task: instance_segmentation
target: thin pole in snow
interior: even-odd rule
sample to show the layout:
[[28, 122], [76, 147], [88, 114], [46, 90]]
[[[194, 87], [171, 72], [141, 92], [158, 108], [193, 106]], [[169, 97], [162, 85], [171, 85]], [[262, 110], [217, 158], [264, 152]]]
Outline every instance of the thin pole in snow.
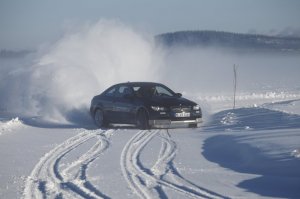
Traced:
[[236, 96], [237, 82], [237, 68], [235, 64], [234, 64], [233, 68], [234, 76], [234, 96], [233, 109], [235, 109], [236, 103]]

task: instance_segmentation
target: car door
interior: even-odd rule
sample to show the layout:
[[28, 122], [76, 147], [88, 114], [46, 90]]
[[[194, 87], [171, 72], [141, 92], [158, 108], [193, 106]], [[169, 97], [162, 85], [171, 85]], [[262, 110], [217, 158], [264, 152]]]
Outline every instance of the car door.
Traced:
[[133, 96], [133, 90], [130, 86], [126, 85], [120, 85], [117, 89], [116, 93], [115, 94], [114, 108], [114, 118], [116, 121], [116, 123], [133, 123], [133, 122], [135, 118], [134, 109], [135, 107], [133, 98], [132, 98], [128, 96]]
[[101, 106], [105, 114], [105, 116], [108, 121], [109, 122], [113, 122], [115, 116], [114, 115], [114, 108], [115, 94], [117, 90], [117, 88], [119, 87], [115, 86], [107, 90], [103, 95], [103, 97], [101, 101], [102, 105]]

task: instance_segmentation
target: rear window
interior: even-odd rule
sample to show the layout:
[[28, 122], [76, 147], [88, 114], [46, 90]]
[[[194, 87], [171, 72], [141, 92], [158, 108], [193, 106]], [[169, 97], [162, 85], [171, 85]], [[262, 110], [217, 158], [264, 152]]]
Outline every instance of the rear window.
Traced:
[[116, 89], [116, 87], [114, 87], [110, 89], [105, 92], [104, 95], [109, 97], [113, 97], [115, 93]]

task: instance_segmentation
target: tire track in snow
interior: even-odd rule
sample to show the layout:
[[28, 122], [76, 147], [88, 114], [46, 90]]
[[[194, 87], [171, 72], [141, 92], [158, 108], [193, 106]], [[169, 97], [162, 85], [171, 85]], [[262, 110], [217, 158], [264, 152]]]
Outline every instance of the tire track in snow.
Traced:
[[[112, 130], [104, 131], [103, 130], [89, 131], [85, 130], [85, 131], [75, 136], [70, 138], [44, 155], [35, 167], [28, 178], [25, 185], [24, 194], [23, 193], [25, 199], [34, 198], [60, 198], [64, 197], [71, 198], [109, 198], [96, 188], [88, 181], [86, 173], [89, 165], [103, 153], [109, 146], [109, 137], [113, 132]], [[81, 145], [93, 139], [97, 139], [96, 143], [85, 153], [75, 161], [70, 164], [62, 171], [60, 169], [61, 160], [71, 152], [76, 149]]]
[[171, 134], [167, 130], [160, 133], [162, 140], [162, 144], [159, 156], [157, 161], [151, 169], [152, 173], [159, 179], [168, 184], [170, 187], [174, 186], [184, 190], [192, 194], [188, 196], [199, 198], [226, 198], [226, 197], [214, 192], [204, 188], [200, 187], [181, 176], [174, 165], [173, 159], [174, 159], [176, 155], [177, 149], [176, 143], [171, 139]]
[[[167, 130], [158, 130], [154, 131], [140, 131], [129, 140], [122, 151], [121, 160], [121, 166], [123, 174], [131, 189], [141, 198], [167, 198], [167, 196], [164, 189], [169, 189], [177, 192], [183, 195], [183, 197], [196, 198], [227, 198], [221, 195], [200, 187], [190, 182], [181, 176], [174, 166], [173, 159], [175, 158], [177, 150], [176, 143], [172, 140], [170, 135]], [[157, 161], [151, 169], [144, 168], [141, 163], [140, 157], [145, 146], [150, 143], [154, 136], [159, 136], [162, 142], [161, 149]]]
[[121, 166], [122, 172], [127, 182], [132, 190], [136, 193], [142, 198], [153, 198], [156, 196], [158, 196], [152, 188], [146, 185], [146, 181], [149, 175], [141, 168], [139, 161], [139, 157], [143, 149], [159, 131], [151, 131], [143, 130], [145, 131], [140, 131], [133, 136], [127, 143], [123, 149], [121, 156]]

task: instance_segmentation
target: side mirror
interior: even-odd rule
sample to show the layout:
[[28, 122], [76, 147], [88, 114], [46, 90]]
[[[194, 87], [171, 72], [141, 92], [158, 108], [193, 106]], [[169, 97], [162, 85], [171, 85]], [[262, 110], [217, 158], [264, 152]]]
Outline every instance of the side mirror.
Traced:
[[176, 97], [180, 98], [181, 96], [182, 98], [182, 94], [180, 93], [176, 93]]

